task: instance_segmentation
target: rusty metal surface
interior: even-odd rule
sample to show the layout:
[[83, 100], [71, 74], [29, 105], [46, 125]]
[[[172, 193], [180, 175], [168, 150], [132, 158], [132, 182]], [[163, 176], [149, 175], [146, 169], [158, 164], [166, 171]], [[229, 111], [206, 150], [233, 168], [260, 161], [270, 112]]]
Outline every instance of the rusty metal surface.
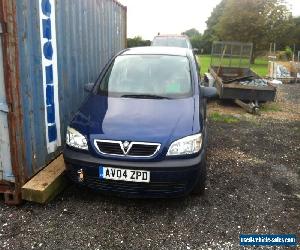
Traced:
[[260, 77], [248, 68], [243, 68], [221, 67], [218, 75], [216, 72], [219, 68], [216, 66], [210, 68], [210, 72], [216, 81], [216, 85], [218, 93], [221, 99], [235, 99], [246, 100], [255, 101], [253, 100], [262, 101], [274, 101], [276, 94], [276, 88], [270, 84], [267, 86], [253, 86], [241, 85], [238, 81], [227, 84], [223, 84], [223, 80], [231, 77], [234, 75], [238, 77], [245, 75], [252, 74], [255, 78], [259, 79]]
[[9, 110], [8, 111], [8, 106], [6, 100], [4, 74], [2, 46], [2, 38], [3, 34], [1, 28], [0, 29], [0, 181], [4, 179], [9, 181], [14, 182], [14, 176], [12, 173], [11, 157], [10, 150], [10, 143], [8, 123], [7, 115]]
[[[24, 144], [22, 130], [22, 119], [23, 119], [21, 107], [21, 101], [18, 63], [19, 57], [17, 43], [17, 37], [16, 14], [15, 1], [4, 0], [0, 0], [0, 17], [5, 26], [4, 34], [2, 35], [3, 41], [3, 58], [6, 100], [8, 105], [8, 120], [11, 156], [12, 168], [15, 179], [14, 193], [19, 193], [21, 183], [23, 182], [26, 175], [23, 164], [24, 160]], [[12, 186], [7, 186], [8, 190], [11, 190]]]

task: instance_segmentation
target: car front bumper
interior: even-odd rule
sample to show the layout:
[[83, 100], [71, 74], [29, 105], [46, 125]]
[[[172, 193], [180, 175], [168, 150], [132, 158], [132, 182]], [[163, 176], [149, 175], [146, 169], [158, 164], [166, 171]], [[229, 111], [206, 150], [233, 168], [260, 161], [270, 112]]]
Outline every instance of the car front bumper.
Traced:
[[[193, 158], [187, 159], [173, 159], [156, 162], [126, 161], [114, 160], [109, 160], [95, 157], [87, 153], [75, 151], [69, 148], [65, 148], [63, 154], [66, 165], [68, 177], [74, 182], [84, 186], [86, 186], [99, 191], [132, 198], [151, 198], [174, 197], [186, 196], [194, 187], [201, 173], [201, 161], [205, 159], [203, 149], [200, 154]], [[146, 170], [151, 172], [151, 179], [150, 183], [139, 183], [99, 179], [99, 165], [105, 166], [128, 169]], [[82, 171], [81, 179], [77, 171]]]

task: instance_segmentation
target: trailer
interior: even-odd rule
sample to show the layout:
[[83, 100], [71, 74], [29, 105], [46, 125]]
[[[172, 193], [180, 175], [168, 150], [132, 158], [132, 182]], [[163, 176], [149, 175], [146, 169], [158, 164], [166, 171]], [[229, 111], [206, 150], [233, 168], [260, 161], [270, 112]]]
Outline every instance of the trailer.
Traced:
[[259, 103], [269, 101], [274, 101], [276, 94], [276, 87], [272, 85], [269, 81], [263, 79], [250, 69], [250, 60], [252, 52], [253, 43], [227, 42], [214, 42], [212, 46], [211, 63], [209, 73], [206, 73], [204, 78], [207, 83], [216, 87], [220, 99], [232, 99], [237, 104], [251, 113], [255, 114], [259, 113]]

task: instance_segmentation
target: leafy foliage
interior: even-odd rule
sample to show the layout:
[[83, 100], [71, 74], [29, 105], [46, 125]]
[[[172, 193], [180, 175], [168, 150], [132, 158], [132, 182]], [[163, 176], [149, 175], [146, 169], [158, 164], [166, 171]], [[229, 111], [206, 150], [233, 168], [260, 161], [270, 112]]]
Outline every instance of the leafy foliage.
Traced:
[[290, 34], [291, 38], [291, 42], [296, 44], [296, 50], [300, 50], [300, 17], [295, 17], [294, 19], [293, 17], [294, 26], [289, 30], [287, 35]]
[[186, 31], [181, 34], [183, 34], [189, 37], [193, 48], [194, 48], [198, 49], [198, 53], [200, 53], [203, 46], [203, 41], [201, 33], [196, 29], [194, 28], [190, 28], [192, 29], [186, 30]]
[[184, 32], [182, 33], [185, 35], [189, 37], [189, 38], [196, 37], [201, 35], [200, 32], [196, 29], [194, 28], [190, 28], [192, 29], [187, 30]]
[[216, 26], [219, 22], [220, 19], [223, 14], [226, 4], [229, 1], [227, 0], [222, 0], [213, 10], [211, 14], [211, 15], [206, 22], [207, 26], [207, 28], [204, 33], [202, 39], [203, 49], [204, 53], [210, 53], [211, 51], [212, 42], [216, 40], [220, 40], [216, 31]]
[[137, 36], [133, 38], [128, 38], [127, 41], [127, 47], [129, 48], [133, 47], [146, 46], [150, 46], [151, 42], [150, 40], [143, 40], [142, 37], [138, 36]]
[[214, 26], [214, 30], [219, 38], [222, 40], [248, 42], [252, 42], [254, 45], [252, 60], [253, 63], [258, 51], [266, 48], [270, 42], [274, 41], [282, 36], [285, 32], [285, 31], [293, 26], [292, 16], [286, 5], [284, 0], [227, 0], [225, 5], [223, 14], [219, 18], [216, 25]]

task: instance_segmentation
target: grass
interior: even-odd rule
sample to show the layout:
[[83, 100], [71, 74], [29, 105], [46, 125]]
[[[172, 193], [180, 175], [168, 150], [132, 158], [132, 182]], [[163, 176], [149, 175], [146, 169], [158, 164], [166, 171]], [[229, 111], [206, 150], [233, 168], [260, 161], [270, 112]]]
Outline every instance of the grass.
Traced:
[[[268, 71], [268, 62], [266, 59], [262, 58], [258, 58], [255, 60], [255, 64], [253, 64], [251, 65], [251, 69], [256, 73], [261, 76], [264, 77], [267, 75]], [[209, 71], [208, 70], [210, 66], [211, 60], [211, 56], [209, 55], [200, 55], [196, 58], [198, 58], [198, 61], [201, 67], [201, 75], [205, 75], [203, 74]], [[219, 61], [214, 59], [214, 61], [217, 65], [218, 62]], [[226, 63], [226, 59], [223, 59], [222, 63]], [[235, 62], [236, 61], [231, 62], [234, 64]]]
[[278, 112], [282, 111], [282, 110], [277, 103], [265, 103], [261, 105], [260, 110], [260, 111], [265, 112]]
[[211, 59], [209, 55], [199, 55], [201, 56], [197, 56], [198, 62], [201, 68], [201, 75], [204, 75], [204, 73], [207, 73], [210, 65]]
[[239, 122], [239, 119], [238, 118], [231, 115], [224, 115], [217, 112], [214, 112], [210, 114], [209, 117], [212, 120], [218, 122], [230, 123], [234, 123]]
[[294, 130], [296, 134], [300, 135], [300, 127], [294, 127]]
[[253, 64], [251, 65], [251, 69], [257, 74], [263, 77], [265, 77], [268, 73], [268, 61], [264, 58], [258, 58], [255, 60], [255, 64]]

